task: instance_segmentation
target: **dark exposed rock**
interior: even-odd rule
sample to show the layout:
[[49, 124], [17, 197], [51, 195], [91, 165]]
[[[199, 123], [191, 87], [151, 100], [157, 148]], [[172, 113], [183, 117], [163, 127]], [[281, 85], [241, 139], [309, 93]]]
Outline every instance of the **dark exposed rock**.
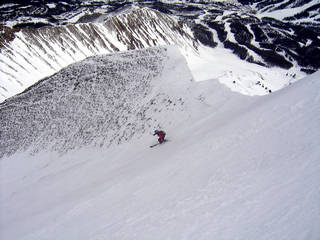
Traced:
[[7, 43], [11, 41], [15, 38], [15, 33], [21, 30], [18, 28], [9, 28], [5, 26], [1, 25], [0, 26], [0, 49]]

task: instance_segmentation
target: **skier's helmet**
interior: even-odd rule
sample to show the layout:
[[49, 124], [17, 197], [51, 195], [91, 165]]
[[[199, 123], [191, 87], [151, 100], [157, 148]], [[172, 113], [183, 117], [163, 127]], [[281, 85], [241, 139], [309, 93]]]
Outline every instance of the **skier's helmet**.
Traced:
[[154, 133], [156, 134], [160, 131], [157, 130], [155, 130]]

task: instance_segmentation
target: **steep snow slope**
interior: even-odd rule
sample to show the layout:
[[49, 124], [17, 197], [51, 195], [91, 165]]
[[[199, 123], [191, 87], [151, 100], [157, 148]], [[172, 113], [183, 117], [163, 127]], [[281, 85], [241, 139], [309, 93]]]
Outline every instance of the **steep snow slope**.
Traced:
[[[0, 106], [0, 129], [2, 138], [7, 140], [0, 142], [0, 157], [26, 149], [33, 153], [45, 149], [63, 152], [88, 145], [103, 146], [108, 146], [121, 143], [130, 139], [135, 135], [140, 135], [149, 129], [164, 123], [162, 118], [158, 119], [158, 115], [179, 114], [184, 108], [186, 87], [180, 90], [174, 88], [175, 84], [179, 86], [181, 81], [188, 83], [187, 78], [191, 84], [192, 78], [184, 60], [178, 59], [185, 64], [179, 68], [179, 61], [168, 59], [167, 48], [150, 48], [144, 51], [132, 51], [111, 55], [104, 55], [93, 57], [69, 66], [51, 77], [41, 81], [23, 93], [9, 99]], [[169, 84], [171, 89], [159, 92], [155, 90]], [[165, 63], [169, 66], [170, 75], [162, 71]], [[168, 48], [172, 51], [179, 51]]]
[[[157, 118], [168, 133], [169, 142], [151, 150], [148, 146], [157, 140], [146, 131], [119, 145], [107, 148], [91, 147], [77, 149], [60, 156], [56, 152], [42, 151], [33, 157], [23, 152], [1, 159], [1, 192], [0, 196], [1, 218], [1, 238], [6, 239], [202, 239], [319, 239], [320, 206], [319, 171], [320, 150], [318, 146], [320, 127], [320, 115], [319, 72], [267, 97], [247, 97], [231, 92], [215, 81], [190, 82], [190, 74], [186, 69], [186, 63], [177, 51], [168, 48], [161, 76], [153, 81], [151, 94], [170, 94], [178, 98], [183, 97], [185, 105], [181, 113], [176, 114], [176, 110], [149, 114], [152, 119]], [[157, 107], [165, 108], [166, 102], [158, 102]]]

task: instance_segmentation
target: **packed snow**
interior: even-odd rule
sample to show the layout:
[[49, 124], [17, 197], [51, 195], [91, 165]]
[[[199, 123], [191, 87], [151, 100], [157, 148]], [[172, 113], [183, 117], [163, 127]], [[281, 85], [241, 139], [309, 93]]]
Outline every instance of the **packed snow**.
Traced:
[[[150, 88], [145, 99], [164, 94], [184, 99], [184, 106], [180, 110], [151, 112], [145, 117], [151, 117], [155, 124], [158, 120], [167, 134], [168, 143], [152, 148], [148, 147], [158, 140], [152, 135], [155, 125], [120, 144], [107, 147], [89, 146], [74, 149], [63, 154], [45, 149], [32, 156], [28, 151], [20, 151], [0, 159], [0, 212], [0, 239], [96, 239], [225, 239], [254, 240], [259, 239], [316, 240], [320, 238], [320, 174], [320, 149], [318, 145], [320, 138], [320, 71], [277, 92], [261, 97], [249, 97], [231, 91], [215, 79], [197, 82], [193, 80], [186, 61], [176, 48], [166, 49], [166, 60], [161, 62], [162, 70], [160, 76], [150, 79]], [[166, 109], [165, 102], [160, 101], [155, 106]], [[203, 67], [203, 74], [211, 70]]]

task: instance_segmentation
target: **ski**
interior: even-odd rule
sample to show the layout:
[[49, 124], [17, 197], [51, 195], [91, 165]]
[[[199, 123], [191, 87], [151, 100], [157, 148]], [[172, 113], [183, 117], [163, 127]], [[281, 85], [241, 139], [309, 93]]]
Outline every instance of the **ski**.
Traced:
[[160, 144], [161, 143], [156, 143], [158, 144], [151, 145], [150, 148], [152, 148]]
[[[158, 145], [160, 145], [160, 143], [156, 143], [156, 144], [150, 146], [150, 148], [152, 148]], [[165, 139], [162, 144], [163, 144], [169, 140]]]

